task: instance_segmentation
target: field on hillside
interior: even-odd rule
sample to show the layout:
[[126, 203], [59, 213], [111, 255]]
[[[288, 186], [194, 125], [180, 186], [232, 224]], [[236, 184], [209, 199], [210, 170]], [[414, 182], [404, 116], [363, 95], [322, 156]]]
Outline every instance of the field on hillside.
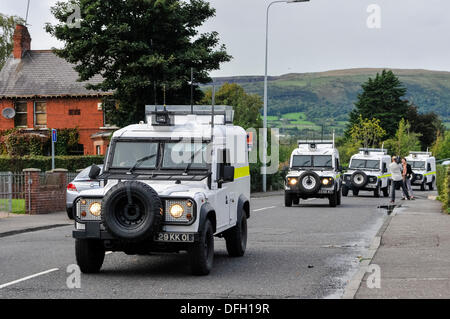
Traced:
[[[323, 126], [330, 131], [334, 128], [338, 135], [344, 131], [348, 116], [361, 90], [361, 84], [367, 81], [369, 77], [373, 77], [383, 69], [349, 69], [317, 73], [291, 74], [269, 78], [268, 97], [268, 104], [269, 124], [278, 127], [283, 131], [295, 133], [306, 132], [321, 132]], [[419, 111], [423, 113], [433, 111], [440, 115], [446, 123], [446, 127], [450, 129], [450, 72], [419, 70], [403, 70], [393, 69], [392, 71], [398, 76], [408, 91], [406, 98], [419, 107]], [[248, 92], [263, 95], [263, 76], [245, 76], [243, 77], [233, 77], [215, 78], [214, 82], [218, 85], [225, 83], [236, 83], [240, 85]]]

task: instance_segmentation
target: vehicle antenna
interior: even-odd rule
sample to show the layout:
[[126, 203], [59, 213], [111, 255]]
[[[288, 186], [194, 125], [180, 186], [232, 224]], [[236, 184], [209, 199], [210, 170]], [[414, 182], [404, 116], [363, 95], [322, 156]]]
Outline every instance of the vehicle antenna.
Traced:
[[163, 88], [163, 101], [164, 113], [166, 110], [166, 86], [164, 83]]
[[191, 114], [194, 114], [193, 100], [194, 96], [193, 98], [194, 92], [194, 81], [193, 76], [194, 78], [194, 72], [192, 66], [191, 68]]
[[28, 0], [27, 7], [26, 16], [25, 23], [25, 27], [27, 24], [28, 16], [30, 4], [30, 0]]
[[213, 141], [214, 133], [214, 125], [215, 107], [215, 86], [213, 83], [212, 90], [212, 110], [211, 117], [212, 115], [211, 122], [211, 141]]
[[156, 80], [154, 83], [154, 97], [155, 109], [156, 111], [157, 101], [157, 91]]

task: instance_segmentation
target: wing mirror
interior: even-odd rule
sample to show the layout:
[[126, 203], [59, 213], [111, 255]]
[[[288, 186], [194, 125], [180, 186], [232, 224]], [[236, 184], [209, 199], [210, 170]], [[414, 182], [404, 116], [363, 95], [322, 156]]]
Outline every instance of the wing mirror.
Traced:
[[235, 167], [231, 166], [224, 166], [223, 175], [223, 182], [232, 182], [234, 181], [235, 171]]
[[96, 165], [92, 165], [90, 170], [89, 173], [89, 177], [91, 180], [95, 180], [99, 176], [101, 171], [100, 167]]

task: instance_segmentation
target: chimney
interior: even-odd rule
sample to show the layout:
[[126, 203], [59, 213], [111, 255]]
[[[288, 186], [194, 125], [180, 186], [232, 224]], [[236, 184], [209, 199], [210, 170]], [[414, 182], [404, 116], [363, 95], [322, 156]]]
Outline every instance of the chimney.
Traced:
[[21, 59], [24, 53], [29, 50], [31, 49], [31, 39], [30, 35], [26, 26], [17, 23], [13, 37], [14, 46], [13, 49], [13, 54], [15, 59]]

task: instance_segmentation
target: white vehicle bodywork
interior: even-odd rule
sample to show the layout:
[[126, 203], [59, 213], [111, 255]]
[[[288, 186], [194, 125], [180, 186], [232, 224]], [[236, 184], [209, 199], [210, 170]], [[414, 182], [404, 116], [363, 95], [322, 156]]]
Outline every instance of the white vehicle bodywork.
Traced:
[[[81, 202], [88, 200], [100, 203], [110, 190], [118, 184], [129, 181], [135, 181], [149, 185], [157, 194], [161, 200], [163, 209], [161, 211], [162, 219], [161, 226], [155, 236], [148, 240], [148, 248], [163, 243], [168, 245], [168, 250], [177, 250], [177, 246], [170, 245], [184, 244], [182, 251], [192, 242], [179, 243], [180, 237], [176, 234], [192, 235], [196, 243], [201, 234], [203, 225], [208, 218], [213, 225], [214, 235], [220, 236], [237, 225], [239, 219], [244, 213], [248, 219], [250, 215], [250, 173], [248, 159], [247, 132], [242, 128], [232, 125], [233, 112], [230, 106], [216, 106], [213, 123], [211, 106], [193, 106], [194, 114], [190, 114], [190, 106], [168, 106], [164, 108], [166, 123], [157, 123], [161, 107], [146, 106], [147, 122], [129, 126], [117, 131], [113, 134], [105, 162], [104, 170], [100, 178], [105, 181], [104, 188], [82, 191], [75, 208], [76, 229], [73, 236], [78, 239], [94, 238], [106, 241], [113, 246], [117, 239], [106, 231], [100, 216], [92, 216], [89, 211], [83, 216], [83, 207]], [[141, 143], [157, 144], [157, 155], [154, 168], [138, 167], [130, 173], [129, 164], [124, 168], [115, 165], [121, 159], [114, 159], [116, 147], [121, 143]], [[181, 203], [184, 208], [187, 202], [193, 211], [187, 221], [176, 220], [169, 210], [175, 203]], [[165, 167], [166, 156], [169, 156], [166, 145], [172, 146], [171, 161], [181, 163], [188, 162], [181, 167], [171, 168]], [[224, 166], [234, 169], [234, 177], [232, 181], [223, 180]], [[185, 145], [198, 145], [203, 151], [195, 155], [194, 148], [185, 157], [184, 150]], [[198, 161], [204, 166], [187, 168], [190, 162]], [[158, 245], [158, 251], [165, 248]]]
[[391, 157], [387, 154], [387, 150], [381, 149], [361, 148], [358, 153], [352, 156], [349, 163], [349, 168], [344, 175], [344, 196], [350, 190], [352, 190], [354, 195], [358, 195], [360, 190], [373, 191], [376, 197], [380, 196], [380, 191], [383, 191], [384, 196], [388, 196], [389, 192], [390, 179], [391, 175], [388, 170], [389, 165], [391, 161]]
[[413, 173], [414, 173], [411, 182], [412, 185], [419, 185], [421, 188], [421, 190], [425, 190], [425, 186], [428, 186], [431, 191], [434, 187], [434, 184], [436, 180], [436, 162], [435, 157], [432, 156], [431, 152], [411, 152], [406, 158], [407, 161], [411, 166]]

